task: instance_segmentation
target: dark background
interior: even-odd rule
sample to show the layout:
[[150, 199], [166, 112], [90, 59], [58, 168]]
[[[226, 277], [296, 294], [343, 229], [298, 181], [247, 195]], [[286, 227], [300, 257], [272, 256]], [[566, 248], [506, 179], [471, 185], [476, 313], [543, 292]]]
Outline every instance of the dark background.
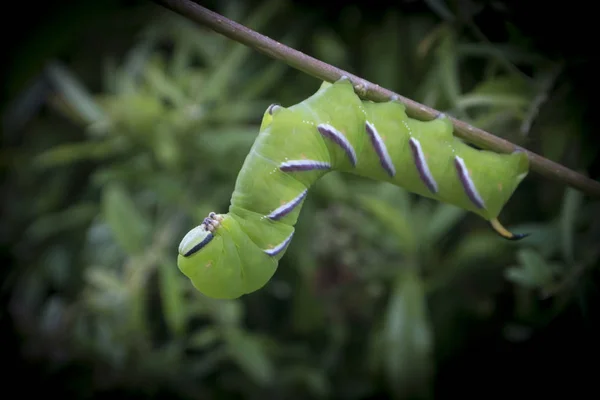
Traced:
[[[457, 355], [438, 367], [436, 382], [436, 398], [524, 395], [546, 397], [559, 394], [577, 398], [596, 392], [599, 328], [598, 289], [586, 292], [582, 300], [586, 305], [585, 310], [574, 302], [553, 321], [522, 343], [511, 343], [504, 339], [501, 327], [506, 317], [513, 312], [513, 299], [507, 284], [505, 290], [497, 295], [501, 306], [485, 324], [474, 326], [471, 331], [473, 337]], [[12, 2], [5, 6], [4, 27], [6, 79], [3, 84], [2, 105], [20, 93], [42, 69], [47, 58], [59, 58], [68, 62], [71, 46], [97, 46], [99, 54], [105, 48], [126, 49], [131, 41], [131, 32], [144, 21], [144, 14], [130, 26], [96, 27], [106, 17], [142, 6], [144, 1], [113, 1]], [[477, 14], [476, 21], [491, 41], [506, 41], [505, 21], [510, 21], [528, 36], [535, 51], [549, 57], [565, 58], [567, 66], [560, 79], [570, 81], [577, 95], [578, 104], [585, 114], [588, 145], [597, 146], [599, 136], [596, 103], [598, 64], [595, 3], [560, 3], [515, 1], [494, 3], [503, 5], [505, 12], [499, 12], [480, 1], [483, 11]], [[23, 360], [21, 349], [22, 341], [10, 318], [3, 311], [1, 334], [4, 386], [2, 391], [7, 398], [33, 396], [60, 396], [72, 398], [74, 381], [85, 382], [89, 377], [88, 366], [84, 364], [52, 365], [45, 360]], [[298, 9], [335, 28], [340, 4], [320, 1], [296, 1]], [[368, 18], [375, 20], [390, 10], [389, 1], [354, 1]], [[431, 10], [424, 1], [400, 1], [394, 6], [408, 13], [427, 13]], [[2, 244], [3, 271], [8, 271], [14, 262], [9, 239]], [[149, 398], [142, 394], [116, 389], [106, 393], [97, 392], [93, 398], [100, 399], [122, 394], [132, 398]], [[3, 135], [3, 145], [18, 146], [21, 137]], [[598, 159], [586, 171], [591, 177], [598, 178]], [[598, 269], [585, 280], [598, 282]], [[164, 393], [155, 395], [151, 398], [171, 398], [166, 388]], [[92, 61], [88, 73], [92, 77], [96, 72]], [[3, 290], [4, 301], [9, 295]], [[3, 175], [11, 172], [3, 168]]]

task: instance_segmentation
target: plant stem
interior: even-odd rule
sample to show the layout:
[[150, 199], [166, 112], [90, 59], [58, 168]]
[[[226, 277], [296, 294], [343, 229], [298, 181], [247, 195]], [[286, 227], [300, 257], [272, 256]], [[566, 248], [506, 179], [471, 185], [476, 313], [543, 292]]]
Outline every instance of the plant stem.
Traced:
[[[406, 106], [408, 116], [423, 120], [429, 120], [437, 117], [441, 112], [399, 95], [389, 90], [284, 45], [227, 18], [209, 10], [189, 0], [153, 0], [165, 7], [187, 18], [205, 26], [229, 38], [256, 50], [268, 56], [282, 61], [295, 68], [319, 79], [330, 82], [335, 82], [343, 76], [349, 77], [354, 84], [356, 92], [363, 98], [375, 101], [388, 101], [394, 96]], [[600, 199], [600, 182], [591, 179], [562, 165], [457, 119], [450, 117], [455, 129], [455, 135], [479, 147], [501, 153], [510, 153], [516, 150], [525, 151], [529, 158], [531, 170], [545, 177], [570, 186], [592, 197]]]

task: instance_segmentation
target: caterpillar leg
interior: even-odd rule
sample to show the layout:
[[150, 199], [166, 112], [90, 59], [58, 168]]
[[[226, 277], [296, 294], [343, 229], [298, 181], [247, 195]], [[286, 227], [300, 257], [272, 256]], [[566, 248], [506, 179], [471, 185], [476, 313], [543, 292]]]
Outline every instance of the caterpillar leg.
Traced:
[[522, 239], [530, 235], [528, 234], [515, 234], [509, 231], [500, 223], [498, 219], [493, 219], [489, 221], [491, 226], [494, 231], [504, 238], [508, 240], [514, 241]]

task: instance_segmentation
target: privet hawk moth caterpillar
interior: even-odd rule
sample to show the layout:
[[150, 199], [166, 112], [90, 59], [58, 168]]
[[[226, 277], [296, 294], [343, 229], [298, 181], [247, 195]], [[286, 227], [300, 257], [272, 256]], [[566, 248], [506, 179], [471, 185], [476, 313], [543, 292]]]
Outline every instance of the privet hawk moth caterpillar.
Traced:
[[427, 122], [408, 118], [404, 105], [395, 101], [380, 103], [359, 100], [349, 79], [344, 78], [333, 84], [324, 83], [315, 94], [298, 104], [287, 108], [277, 105], [270, 106], [264, 114], [259, 134], [238, 176], [228, 214], [210, 213], [203, 223], [186, 234], [179, 247], [178, 267], [201, 293], [214, 298], [232, 299], [260, 289], [271, 279], [294, 234], [294, 227], [309, 189], [314, 182], [330, 171], [342, 171], [397, 185], [417, 194], [455, 205], [480, 215], [503, 237], [513, 240], [526, 236], [512, 234], [502, 226], [496, 217], [528, 172], [529, 164], [525, 153], [500, 154], [475, 149], [453, 136], [453, 127], [449, 119], [442, 116]]

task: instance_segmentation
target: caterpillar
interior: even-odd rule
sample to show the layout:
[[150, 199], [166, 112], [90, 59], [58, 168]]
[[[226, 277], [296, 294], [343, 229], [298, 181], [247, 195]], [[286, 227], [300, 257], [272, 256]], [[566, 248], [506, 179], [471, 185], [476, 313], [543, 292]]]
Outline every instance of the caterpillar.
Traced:
[[405, 106], [397, 101], [378, 103], [361, 100], [355, 92], [351, 81], [345, 77], [333, 83], [323, 82], [318, 91], [305, 100], [288, 108], [273, 103], [264, 113], [259, 133], [237, 177], [228, 214], [210, 213], [201, 224], [188, 232], [179, 245], [178, 266], [181, 272], [190, 279], [195, 288], [208, 297], [223, 299], [234, 299], [262, 288], [273, 276], [294, 235], [294, 227], [311, 185], [329, 171], [340, 171], [394, 184], [414, 193], [463, 208], [484, 218], [499, 235], [510, 240], [522, 239], [526, 234], [513, 234], [501, 225], [497, 218], [501, 210], [528, 173], [529, 163], [527, 155], [521, 151], [505, 154], [475, 149], [454, 136], [452, 122], [443, 115], [431, 121], [422, 121], [407, 117]]

